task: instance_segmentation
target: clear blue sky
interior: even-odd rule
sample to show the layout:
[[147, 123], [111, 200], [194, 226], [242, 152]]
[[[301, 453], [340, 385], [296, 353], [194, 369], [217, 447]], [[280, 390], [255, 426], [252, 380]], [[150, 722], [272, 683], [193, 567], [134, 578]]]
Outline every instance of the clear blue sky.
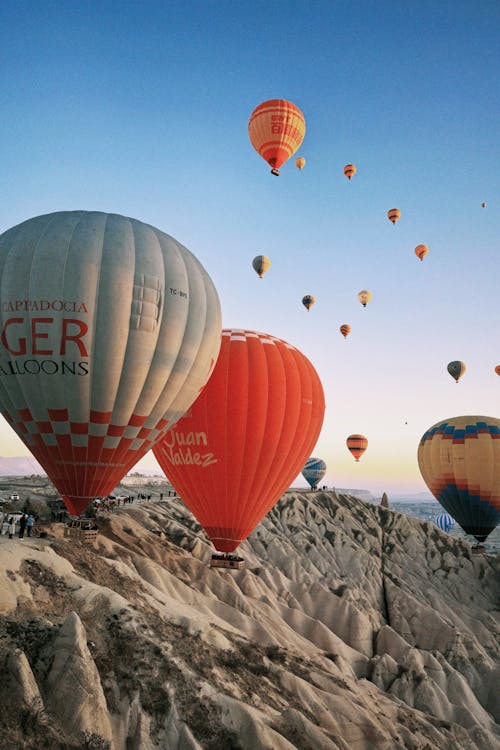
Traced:
[[[292, 343], [310, 358], [323, 381], [327, 402], [324, 427], [314, 453], [328, 463], [328, 484], [392, 492], [425, 490], [415, 459], [419, 437], [436, 420], [461, 414], [500, 415], [500, 379], [492, 370], [500, 361], [500, 224], [499, 69], [500, 7], [496, 0], [421, 2], [134, 2], [4, 2], [0, 6], [0, 145], [1, 169], [0, 232], [34, 215], [67, 209], [92, 209], [121, 213], [153, 224], [185, 244], [203, 262], [220, 292], [224, 327], [244, 327], [271, 333]], [[308, 130], [300, 152], [308, 161], [301, 173], [290, 160], [276, 179], [248, 141], [247, 120], [255, 105], [268, 98], [292, 99], [305, 113]], [[344, 445], [346, 436], [359, 431], [370, 439], [366, 455], [356, 464]], [[0, 427], [0, 454], [24, 455], [25, 448], [3, 421]], [[273, 265], [261, 282], [250, 267], [253, 256], [266, 253]], [[469, 368], [458, 385], [447, 375], [446, 363], [462, 358]], [[367, 287], [374, 295], [366, 310], [357, 302], [357, 292]], [[431, 252], [422, 263], [413, 255], [415, 245], [427, 243]], [[344, 164], [355, 162], [359, 171], [350, 183], [343, 176]], [[399, 207], [403, 216], [395, 227], [387, 220], [386, 210]], [[309, 313], [300, 303], [306, 292], [318, 300]], [[352, 335], [345, 341], [337, 330], [342, 322], [351, 324]], [[155, 465], [149, 456], [140, 465]]]

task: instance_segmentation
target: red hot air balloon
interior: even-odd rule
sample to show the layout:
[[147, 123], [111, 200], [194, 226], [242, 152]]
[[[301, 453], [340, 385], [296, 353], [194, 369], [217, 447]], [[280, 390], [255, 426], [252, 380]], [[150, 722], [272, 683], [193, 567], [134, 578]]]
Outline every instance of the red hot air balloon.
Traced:
[[293, 346], [270, 335], [244, 330], [223, 330], [220, 354], [209, 382], [189, 411], [153, 449], [160, 466], [204, 529], [218, 551], [225, 553], [233, 552], [269, 511], [301, 470], [316, 442], [323, 422], [325, 404], [321, 382], [311, 362]]
[[365, 451], [368, 445], [368, 441], [366, 437], [360, 434], [352, 434], [347, 438], [346, 443], [347, 447], [354, 457], [357, 462]]
[[220, 346], [221, 321], [219, 300], [212, 281], [197, 259], [173, 238], [145, 223], [117, 215], [98, 212], [68, 211], [32, 218], [0, 235], [0, 407], [2, 414], [43, 467], [63, 498], [70, 514], [79, 515], [94, 497], [108, 495], [126, 473], [189, 407], [208, 379]]
[[264, 102], [257, 106], [251, 114], [248, 125], [249, 138], [253, 146], [262, 158], [272, 167], [271, 173], [279, 176], [279, 169], [299, 148], [305, 135], [306, 125], [303, 113], [296, 105], [289, 101], [281, 99], [272, 99]]

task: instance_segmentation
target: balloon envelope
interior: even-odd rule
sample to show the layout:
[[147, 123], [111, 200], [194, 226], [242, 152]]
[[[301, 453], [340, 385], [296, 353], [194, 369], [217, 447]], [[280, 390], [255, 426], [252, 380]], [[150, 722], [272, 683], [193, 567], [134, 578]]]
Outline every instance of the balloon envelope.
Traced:
[[466, 370], [466, 366], [464, 362], [460, 361], [453, 361], [447, 364], [447, 368], [448, 372], [455, 380], [458, 384], [458, 380], [462, 377]]
[[387, 213], [388, 219], [394, 224], [398, 221], [401, 215], [401, 211], [396, 208], [392, 208], [394, 209], [390, 209]]
[[292, 102], [282, 99], [273, 99], [264, 102], [257, 106], [251, 114], [248, 125], [249, 138], [253, 146], [260, 155], [272, 168], [273, 174], [279, 174], [279, 169], [299, 148], [305, 135], [305, 119], [301, 110]]
[[357, 169], [355, 165], [353, 164], [347, 164], [344, 168], [344, 174], [350, 181], [352, 177], [356, 173]]
[[173, 238], [145, 223], [118, 215], [98, 212], [68, 211], [32, 218], [0, 235], [1, 326], [0, 345], [0, 406], [2, 414], [47, 472], [72, 514], [79, 514], [94, 497], [109, 494], [125, 474], [190, 406], [209, 377], [220, 347], [221, 319], [219, 300], [212, 281], [197, 259]]
[[451, 516], [447, 513], [441, 513], [436, 517], [435, 522], [436, 524], [443, 532], [448, 533], [454, 525], [454, 522]]
[[347, 338], [351, 331], [351, 328], [349, 324], [342, 324], [339, 329], [344, 338]]
[[416, 246], [414, 251], [416, 256], [422, 261], [425, 258], [429, 251], [429, 247], [424, 244], [419, 244], [421, 245]]
[[326, 464], [322, 459], [311, 457], [307, 461], [302, 470], [302, 474], [306, 481], [310, 484], [311, 488], [315, 489], [326, 473]]
[[249, 331], [229, 329], [223, 331], [220, 355], [209, 382], [189, 411], [152, 450], [166, 475], [219, 551], [232, 552], [250, 533], [276, 502], [301, 470], [318, 437], [324, 417], [324, 397], [321, 382], [311, 362], [291, 345], [270, 335]]
[[271, 263], [270, 259], [266, 256], [260, 255], [254, 258], [252, 262], [252, 266], [261, 279], [265, 273], [269, 270]]
[[496, 365], [498, 366], [495, 366], [494, 370], [496, 374], [500, 376], [500, 365]]
[[306, 161], [307, 160], [303, 157], [297, 157], [295, 161], [296, 167], [300, 170], [301, 170], [305, 167]]
[[315, 303], [315, 298], [311, 295], [305, 295], [302, 300], [302, 303], [306, 308], [308, 311]]
[[459, 416], [438, 422], [426, 431], [422, 437], [418, 449], [418, 464], [425, 482], [442, 507], [450, 514], [466, 533], [475, 536], [481, 543], [500, 521], [500, 419], [482, 416]]
[[358, 294], [358, 299], [363, 306], [366, 307], [366, 306], [371, 299], [372, 298], [372, 294], [370, 291], [366, 290], [361, 290]]
[[368, 445], [368, 441], [366, 437], [360, 434], [352, 434], [347, 438], [346, 443], [347, 447], [354, 457], [357, 462], [365, 451]]

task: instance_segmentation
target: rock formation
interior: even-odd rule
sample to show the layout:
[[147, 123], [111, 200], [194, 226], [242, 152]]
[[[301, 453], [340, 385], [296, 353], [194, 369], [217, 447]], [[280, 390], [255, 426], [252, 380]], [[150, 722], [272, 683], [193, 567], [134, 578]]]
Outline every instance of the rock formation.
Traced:
[[304, 493], [287, 493], [240, 549], [247, 566], [240, 572], [209, 568], [211, 550], [199, 526], [178, 499], [128, 506], [99, 520], [101, 531], [94, 546], [63, 538], [61, 525], [54, 525], [47, 539], [16, 540], [0, 539], [0, 732], [2, 750], [85, 748], [92, 750], [265, 750], [497, 750], [500, 746], [499, 559], [473, 553], [467, 544], [452, 538], [433, 526], [348, 496], [331, 492]]

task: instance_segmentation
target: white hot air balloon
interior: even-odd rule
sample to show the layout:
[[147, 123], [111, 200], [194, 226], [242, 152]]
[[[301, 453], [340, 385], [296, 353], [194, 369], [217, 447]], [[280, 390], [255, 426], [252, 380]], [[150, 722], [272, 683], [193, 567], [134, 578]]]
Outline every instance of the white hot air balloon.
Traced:
[[125, 474], [188, 409], [206, 383], [217, 358], [222, 334], [219, 298], [211, 279], [196, 258], [173, 238], [151, 226], [123, 216], [98, 212], [70, 211], [35, 217], [0, 235], [0, 408], [3, 415], [47, 472], [73, 514], [81, 513], [92, 497], [109, 494]]

